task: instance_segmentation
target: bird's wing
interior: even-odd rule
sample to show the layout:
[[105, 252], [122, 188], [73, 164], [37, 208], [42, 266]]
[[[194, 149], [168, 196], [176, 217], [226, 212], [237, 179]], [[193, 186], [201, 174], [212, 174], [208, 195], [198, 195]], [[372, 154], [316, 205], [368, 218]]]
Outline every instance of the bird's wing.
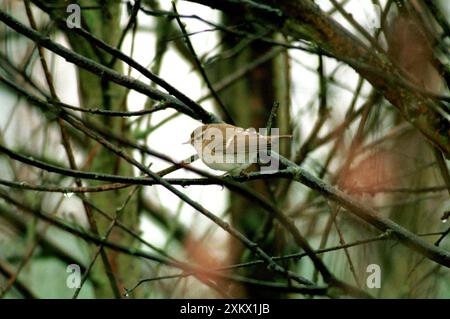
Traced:
[[260, 148], [261, 144], [261, 136], [255, 132], [246, 130], [239, 133], [228, 139], [226, 143], [225, 148], [227, 152], [233, 152], [237, 154], [254, 153]]

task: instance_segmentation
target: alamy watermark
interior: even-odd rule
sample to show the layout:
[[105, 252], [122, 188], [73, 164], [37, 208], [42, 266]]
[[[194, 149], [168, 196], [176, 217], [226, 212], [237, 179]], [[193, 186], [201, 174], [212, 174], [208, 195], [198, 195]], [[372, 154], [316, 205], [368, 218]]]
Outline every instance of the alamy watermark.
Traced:
[[81, 28], [81, 7], [77, 4], [71, 4], [67, 6], [66, 12], [70, 14], [68, 16], [66, 19], [66, 24], [69, 29], [77, 28]]
[[67, 273], [71, 273], [67, 276], [66, 281], [66, 286], [71, 289], [75, 289], [80, 288], [81, 282], [81, 270], [79, 265], [75, 264], [71, 264], [67, 266], [66, 271]]
[[369, 264], [366, 269], [366, 272], [369, 273], [366, 280], [366, 284], [369, 289], [377, 288], [381, 288], [381, 267], [377, 264]]

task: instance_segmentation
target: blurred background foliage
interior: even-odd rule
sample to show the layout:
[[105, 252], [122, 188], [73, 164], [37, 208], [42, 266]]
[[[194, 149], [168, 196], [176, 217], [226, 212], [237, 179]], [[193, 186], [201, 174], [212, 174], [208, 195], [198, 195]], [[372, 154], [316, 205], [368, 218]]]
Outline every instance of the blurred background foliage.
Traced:
[[[449, 227], [445, 214], [450, 210], [448, 160], [375, 89], [348, 65], [320, 52], [314, 42], [298, 41], [269, 26], [250, 8], [241, 12], [219, 11], [187, 1], [175, 2], [201, 65], [218, 96], [213, 98], [194, 56], [177, 21], [170, 1], [79, 0], [83, 28], [111, 46], [129, 55], [220, 117], [241, 127], [266, 128], [270, 113], [275, 114], [273, 127], [280, 128], [280, 134], [293, 134], [292, 142], [280, 144], [280, 153], [358, 200], [431, 243], [435, 243]], [[77, 298], [125, 297], [125, 292], [143, 279], [154, 278], [131, 291], [126, 297], [145, 298], [221, 298], [224, 290], [230, 297], [301, 298], [309, 296], [262, 287], [245, 281], [197, 276], [165, 277], [181, 273], [178, 269], [89, 244], [84, 239], [57, 228], [5, 200], [7, 195], [29, 207], [50, 214], [82, 231], [88, 230], [103, 237], [112, 223], [101, 211], [117, 219], [127, 230], [114, 224], [107, 240], [132, 249], [140, 249], [212, 269], [259, 259], [239, 242], [160, 186], [132, 187], [94, 193], [53, 193], [20, 188], [21, 183], [67, 187], [101, 185], [105, 184], [50, 173], [16, 161], [0, 153], [0, 179], [18, 182], [14, 187], [0, 185], [0, 296], [4, 298], [72, 298], [76, 291], [67, 287], [67, 265], [78, 264], [87, 276]], [[346, 213], [344, 209], [303, 185], [284, 179], [269, 179], [247, 182], [249, 187], [268, 199], [294, 221], [314, 249], [322, 249], [372, 239], [366, 242], [320, 254], [324, 262], [339, 279], [380, 298], [450, 298], [450, 270], [425, 258], [369, 225]], [[420, 0], [402, 1], [332, 1], [315, 1], [327, 16], [336, 20], [367, 45], [373, 45], [357, 27], [362, 27], [418, 89], [448, 96], [449, 30], [450, 5], [447, 1]], [[42, 56], [36, 44], [10, 29], [3, 22], [0, 26], [0, 74], [24, 89], [45, 99], [55, 99], [87, 109], [101, 108], [111, 111], [136, 111], [157, 106], [154, 100], [70, 64], [46, 49]], [[5, 85], [0, 85], [0, 143], [28, 157], [62, 167], [125, 176], [140, 176], [140, 172], [93, 140], [38, 109]], [[302, 252], [284, 229], [255, 203], [239, 194], [217, 186], [205, 185], [178, 188], [228, 222], [272, 256], [282, 256]], [[141, 142], [180, 161], [194, 152], [179, 146], [200, 123], [176, 111], [168, 109], [138, 117], [115, 117], [73, 112], [90, 125], [106, 129], [105, 137], [116, 136], [134, 142]], [[0, 0], [0, 9], [32, 28], [31, 15], [39, 32], [79, 54], [125, 75], [143, 79], [141, 75], [65, 26], [68, 1]], [[228, 270], [223, 273], [262, 282], [291, 284], [286, 278], [260, 264]], [[320, 285], [324, 283], [309, 259], [304, 257], [281, 260], [282, 266]], [[155, 171], [168, 167], [168, 163], [127, 147], [126, 153]], [[380, 265], [382, 279], [380, 289], [369, 289], [366, 284], [369, 264]], [[167, 177], [193, 177], [195, 173], [178, 170]], [[43, 72], [42, 57], [46, 60], [52, 81]], [[450, 245], [448, 236], [438, 243], [448, 252]], [[276, 1], [258, 0], [260, 4], [276, 6]], [[442, 111], [448, 120], [448, 102]], [[73, 161], [67, 146], [68, 140], [72, 150]], [[193, 163], [197, 167], [207, 170], [201, 163]]]

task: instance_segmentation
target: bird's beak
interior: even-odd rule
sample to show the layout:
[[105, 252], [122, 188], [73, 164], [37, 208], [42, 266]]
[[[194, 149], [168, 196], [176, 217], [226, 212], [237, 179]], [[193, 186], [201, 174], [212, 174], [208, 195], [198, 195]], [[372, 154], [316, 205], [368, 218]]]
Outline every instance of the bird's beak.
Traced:
[[188, 140], [188, 141], [181, 143], [184, 144], [190, 144], [191, 140]]

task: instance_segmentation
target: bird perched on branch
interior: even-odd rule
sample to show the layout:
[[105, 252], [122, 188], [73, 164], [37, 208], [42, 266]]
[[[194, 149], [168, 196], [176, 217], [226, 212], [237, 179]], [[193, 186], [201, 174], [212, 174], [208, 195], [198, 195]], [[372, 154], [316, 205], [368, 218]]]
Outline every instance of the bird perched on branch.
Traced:
[[[240, 174], [246, 169], [254, 163], [267, 164], [271, 161], [269, 150], [278, 151], [278, 140], [281, 138], [291, 138], [291, 135], [264, 135], [251, 128], [246, 129], [227, 124], [209, 124], [198, 127], [191, 133], [190, 138], [185, 144], [191, 144], [195, 149], [200, 159], [209, 167], [215, 170], [224, 171], [232, 175]], [[260, 132], [266, 133], [267, 129], [260, 129]], [[271, 130], [276, 132], [279, 130], [275, 128]]]

